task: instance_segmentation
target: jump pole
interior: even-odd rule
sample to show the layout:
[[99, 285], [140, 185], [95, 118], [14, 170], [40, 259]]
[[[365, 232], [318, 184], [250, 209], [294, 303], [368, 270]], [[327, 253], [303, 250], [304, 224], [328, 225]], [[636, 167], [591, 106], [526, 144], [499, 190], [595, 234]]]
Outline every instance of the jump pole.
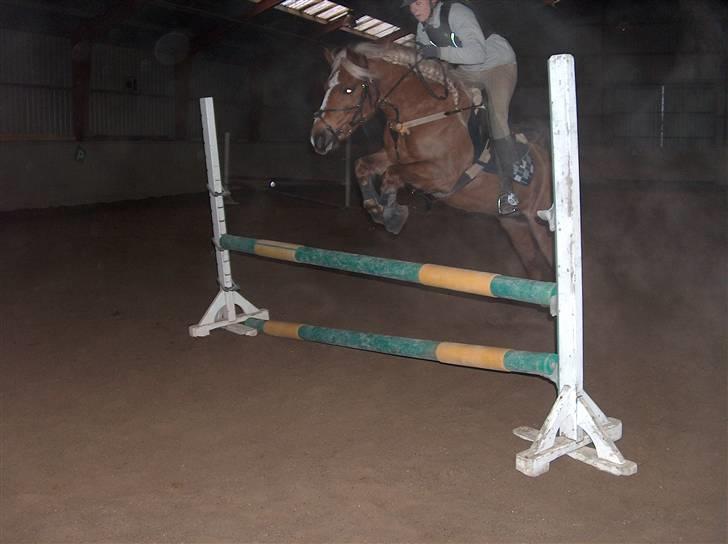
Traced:
[[[557, 319], [557, 354], [524, 352], [516, 350], [397, 337], [269, 320], [268, 310], [258, 308], [240, 295], [231, 275], [229, 253], [230, 249], [291, 261], [385, 277], [377, 267], [367, 271], [368, 260], [377, 258], [227, 235], [212, 98], [200, 99], [213, 226], [213, 241], [217, 259], [219, 292], [199, 323], [188, 328], [191, 337], [207, 336], [215, 328], [223, 328], [237, 334], [253, 336], [260, 332], [272, 335], [478, 368], [533, 374], [545, 377], [556, 384], [558, 396], [541, 429], [517, 427], [513, 434], [532, 442], [530, 448], [516, 455], [516, 469], [529, 476], [538, 476], [549, 470], [551, 461], [565, 455], [615, 475], [629, 475], [637, 472], [637, 464], [624, 458], [614, 443], [622, 436], [621, 420], [607, 417], [589, 397], [583, 387], [583, 327], [578, 145], [574, 60], [571, 55], [558, 55], [549, 58], [549, 77], [553, 165], [554, 203], [550, 210], [539, 212], [556, 234], [556, 296], [540, 294], [533, 300], [523, 301], [549, 306]], [[434, 266], [381, 259], [375, 263], [389, 268]], [[450, 279], [441, 285], [410, 278], [393, 277], [405, 281], [453, 289]], [[479, 274], [489, 274], [488, 281], [494, 282], [498, 275], [462, 270], [467, 278], [477, 278]], [[321, 263], [297, 258], [306, 252], [320, 256]], [[344, 262], [345, 266], [328, 266], [333, 262]], [[518, 278], [506, 278], [526, 282]]]
[[466, 269], [430, 264], [424, 264], [310, 247], [284, 242], [249, 238], [225, 234], [219, 239], [219, 246], [223, 249], [286, 261], [384, 278], [495, 298], [502, 298], [550, 307], [555, 305], [557, 290], [556, 283], [531, 280]]

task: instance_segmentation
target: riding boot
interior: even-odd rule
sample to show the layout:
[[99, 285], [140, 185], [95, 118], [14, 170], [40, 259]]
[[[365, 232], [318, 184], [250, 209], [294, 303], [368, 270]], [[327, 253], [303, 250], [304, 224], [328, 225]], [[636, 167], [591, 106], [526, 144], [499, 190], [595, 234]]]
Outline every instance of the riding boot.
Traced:
[[506, 137], [493, 140], [493, 147], [496, 156], [500, 177], [500, 192], [497, 203], [498, 207], [498, 213], [501, 215], [510, 215], [518, 212], [519, 199], [513, 190], [513, 165], [516, 161], [516, 156], [515, 143], [510, 135]]
[[487, 143], [490, 139], [490, 127], [487, 109], [483, 108], [476, 110], [477, 120], [478, 118], [479, 132], [480, 140], [483, 145], [487, 147]]

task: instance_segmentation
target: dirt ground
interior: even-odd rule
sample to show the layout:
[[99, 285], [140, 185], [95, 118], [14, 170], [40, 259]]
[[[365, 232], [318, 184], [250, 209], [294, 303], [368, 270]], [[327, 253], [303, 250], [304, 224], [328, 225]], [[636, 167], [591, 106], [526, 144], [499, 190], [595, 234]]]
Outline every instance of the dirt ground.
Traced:
[[[616, 478], [565, 457], [553, 463], [549, 473], [533, 480], [514, 470], [514, 455], [529, 446], [510, 432], [519, 425], [540, 426], [556, 396], [553, 386], [539, 378], [474, 370], [269, 337], [246, 338], [220, 331], [203, 340], [187, 336], [187, 326], [198, 320], [217, 291], [206, 194], [123, 204], [3, 215], [0, 233], [1, 378], [0, 540], [4, 543], [97, 542], [422, 542], [653, 542], [726, 543], [726, 448], [727, 290], [726, 189], [707, 185], [588, 184], [583, 187], [585, 378], [587, 391], [608, 415], [623, 419], [622, 453], [640, 465], [636, 476]], [[243, 295], [278, 319], [397, 335], [547, 351], [555, 350], [554, 323], [545, 309], [237, 255], [232, 267]], [[419, 200], [402, 235], [394, 237], [373, 226], [358, 206], [349, 209], [248, 189], [235, 194], [244, 204], [228, 209], [232, 233], [386, 257], [522, 275], [522, 269], [495, 220], [437, 207], [428, 212]]]

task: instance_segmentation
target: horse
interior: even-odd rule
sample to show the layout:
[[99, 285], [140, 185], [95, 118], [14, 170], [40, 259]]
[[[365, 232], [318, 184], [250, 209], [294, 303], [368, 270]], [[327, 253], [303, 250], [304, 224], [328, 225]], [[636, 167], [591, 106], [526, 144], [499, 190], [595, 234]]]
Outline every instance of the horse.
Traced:
[[310, 142], [318, 154], [325, 155], [335, 149], [380, 110], [386, 118], [382, 149], [355, 162], [355, 174], [363, 199], [363, 204], [374, 222], [381, 224], [391, 233], [398, 234], [407, 220], [409, 208], [397, 202], [397, 192], [406, 186], [416, 189], [454, 208], [498, 217], [529, 277], [540, 280], [553, 278], [553, 240], [547, 226], [538, 218], [537, 211], [550, 208], [552, 201], [550, 156], [538, 142], [527, 142], [527, 148], [533, 167], [533, 174], [528, 186], [513, 184], [520, 201], [519, 213], [512, 216], [499, 216], [496, 201], [501, 188], [497, 174], [474, 166], [474, 148], [468, 127], [469, 116], [480, 104], [475, 94], [440, 60], [421, 60], [413, 48], [372, 42], [359, 44], [336, 51], [325, 51], [331, 68], [324, 97], [319, 110], [315, 113]]

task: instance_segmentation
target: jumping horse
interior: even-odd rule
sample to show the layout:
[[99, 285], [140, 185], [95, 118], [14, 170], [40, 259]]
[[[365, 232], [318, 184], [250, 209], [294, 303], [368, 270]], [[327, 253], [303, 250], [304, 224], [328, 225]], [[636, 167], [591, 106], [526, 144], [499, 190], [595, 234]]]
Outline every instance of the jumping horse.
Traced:
[[537, 211], [549, 209], [552, 202], [551, 169], [549, 156], [541, 144], [528, 142], [528, 151], [533, 167], [533, 174], [527, 186], [516, 184], [520, 213], [514, 216], [498, 216], [496, 204], [500, 188], [498, 176], [475, 165], [474, 148], [467, 122], [480, 101], [441, 61], [419, 59], [414, 49], [391, 44], [362, 43], [336, 52], [327, 51], [327, 59], [331, 66], [326, 92], [319, 110], [315, 113], [311, 134], [311, 142], [316, 152], [323, 155], [329, 153], [380, 110], [386, 118], [382, 150], [356, 160], [355, 174], [360, 187], [365, 207], [374, 221], [397, 235], [408, 219], [408, 207], [397, 203], [397, 192], [407, 185], [458, 209], [497, 216], [529, 276], [534, 279], [551, 279], [553, 275], [553, 241], [547, 226], [538, 218]]

